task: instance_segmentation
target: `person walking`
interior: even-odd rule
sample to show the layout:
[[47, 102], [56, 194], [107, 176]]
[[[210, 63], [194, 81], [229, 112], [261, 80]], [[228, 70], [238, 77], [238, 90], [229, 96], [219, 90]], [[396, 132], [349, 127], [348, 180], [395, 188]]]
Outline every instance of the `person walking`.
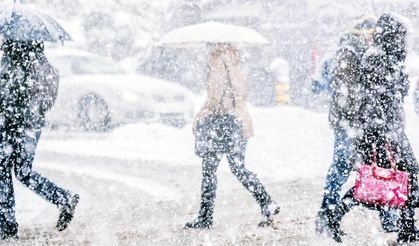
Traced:
[[[340, 199], [340, 193], [343, 186], [347, 181], [352, 170], [355, 161], [354, 154], [353, 143], [356, 131], [359, 127], [356, 121], [356, 116], [358, 112], [357, 96], [360, 92], [360, 86], [362, 82], [362, 68], [361, 64], [362, 58], [365, 52], [371, 44], [376, 18], [368, 16], [364, 16], [358, 19], [351, 32], [346, 34], [341, 38], [338, 50], [334, 59], [335, 62], [330, 79], [332, 92], [329, 111], [329, 122], [334, 131], [335, 138], [333, 160], [327, 174], [321, 206], [315, 220], [315, 229], [317, 234], [333, 234], [329, 229], [330, 219], [333, 215], [334, 208], [338, 203]], [[380, 216], [383, 229], [388, 232], [396, 230], [398, 217], [394, 211], [386, 211], [382, 210]]]
[[231, 171], [243, 185], [253, 196], [260, 205], [262, 216], [259, 226], [269, 225], [273, 220], [273, 216], [279, 212], [280, 208], [272, 199], [254, 173], [245, 168], [245, 153], [248, 139], [253, 135], [252, 121], [247, 109], [247, 92], [246, 83], [239, 66], [240, 60], [239, 51], [230, 44], [218, 44], [209, 56], [208, 91], [206, 102], [195, 118], [194, 128], [196, 154], [202, 158], [202, 169], [201, 204], [198, 217], [190, 222], [186, 223], [185, 228], [206, 229], [212, 228], [214, 204], [216, 195], [217, 181], [216, 171], [223, 155], [226, 155]]
[[[403, 107], [404, 99], [408, 92], [409, 86], [408, 76], [405, 70], [406, 48], [406, 40], [407, 30], [403, 21], [393, 14], [384, 14], [378, 19], [375, 30], [373, 45], [365, 54], [363, 58], [362, 91], [359, 98], [360, 103], [358, 120], [361, 130], [354, 147], [360, 155], [362, 163], [372, 165], [375, 161], [378, 167], [391, 168], [391, 159], [395, 162], [398, 170], [409, 173], [409, 184], [410, 190], [407, 201], [400, 209], [401, 218], [398, 233], [398, 242], [402, 243], [418, 241], [419, 237], [414, 224], [415, 208], [418, 204], [417, 199], [418, 192], [417, 181], [418, 164], [405, 132], [405, 115]], [[340, 229], [340, 223], [343, 217], [352, 207], [361, 203], [354, 198], [354, 187], [348, 191], [335, 208], [333, 220], [329, 225], [335, 233], [333, 236], [336, 241], [340, 242], [342, 233]], [[385, 207], [372, 204], [363, 204], [381, 211]]]
[[58, 206], [60, 211], [56, 228], [60, 231], [66, 229], [72, 218], [79, 199], [78, 195], [57, 186], [39, 173], [32, 170], [32, 165], [35, 155], [36, 148], [45, 120], [45, 114], [53, 105], [57, 95], [59, 78], [57, 72], [49, 63], [44, 53], [43, 42], [33, 41], [23, 41], [6, 39], [1, 47], [3, 54], [1, 61], [0, 76], [0, 177], [0, 239], [6, 239], [12, 237], [17, 237], [18, 227], [15, 216], [15, 201], [12, 174], [12, 169], [17, 179], [24, 185], [48, 201]]

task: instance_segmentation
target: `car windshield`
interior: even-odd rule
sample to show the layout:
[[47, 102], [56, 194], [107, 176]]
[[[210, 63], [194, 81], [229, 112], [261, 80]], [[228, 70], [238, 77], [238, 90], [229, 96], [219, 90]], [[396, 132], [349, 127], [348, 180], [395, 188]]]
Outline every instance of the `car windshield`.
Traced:
[[102, 74], [112, 74], [125, 73], [124, 71], [118, 64], [108, 60], [94, 57], [82, 56], [61, 56], [59, 57], [52, 57], [50, 60], [53, 65], [57, 67], [63, 76], [74, 75]]

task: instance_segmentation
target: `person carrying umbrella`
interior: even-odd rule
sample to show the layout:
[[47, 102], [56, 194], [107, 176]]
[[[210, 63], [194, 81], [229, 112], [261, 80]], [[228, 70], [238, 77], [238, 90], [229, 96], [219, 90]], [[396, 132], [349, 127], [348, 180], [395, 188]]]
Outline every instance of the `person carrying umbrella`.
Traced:
[[245, 153], [248, 139], [253, 135], [252, 122], [246, 106], [247, 91], [245, 79], [242, 74], [239, 67], [240, 59], [238, 50], [230, 44], [217, 44], [209, 56], [208, 89], [207, 100], [195, 119], [194, 126], [196, 154], [202, 158], [202, 169], [203, 173], [201, 191], [201, 205], [198, 217], [185, 225], [185, 228], [206, 229], [211, 228], [213, 224], [213, 214], [217, 180], [216, 171], [223, 154], [227, 156], [231, 171], [244, 186], [254, 197], [261, 207], [262, 219], [259, 225], [264, 226], [272, 223], [274, 215], [279, 212], [279, 207], [272, 199], [254, 173], [245, 168]]
[[160, 41], [160, 46], [164, 46], [180, 48], [188, 48], [203, 45], [212, 48], [208, 60], [207, 99], [200, 111], [195, 117], [193, 129], [195, 136], [195, 153], [202, 158], [202, 169], [201, 204], [198, 216], [193, 221], [186, 223], [185, 228], [202, 229], [210, 229], [213, 224], [213, 213], [217, 182], [216, 171], [224, 153], [229, 163], [232, 172], [244, 186], [254, 197], [261, 207], [262, 219], [258, 226], [265, 226], [273, 223], [273, 216], [279, 212], [280, 208], [273, 200], [254, 173], [245, 168], [245, 154], [248, 139], [253, 135], [253, 126], [247, 107], [247, 91], [245, 79], [240, 69], [240, 58], [239, 51], [235, 46], [256, 46], [270, 43], [263, 36], [253, 29], [239, 26], [210, 21], [204, 23], [178, 28], [165, 35]]
[[247, 91], [245, 79], [240, 69], [240, 55], [236, 45], [244, 46], [265, 44], [269, 43], [264, 37], [255, 30], [239, 26], [210, 21], [209, 22], [192, 25], [176, 29], [165, 35], [160, 41], [160, 46], [189, 48], [193, 46], [205, 44], [210, 46], [211, 50], [208, 61], [207, 94], [207, 99], [200, 111], [195, 117], [193, 129], [195, 136], [195, 153], [202, 158], [202, 168], [201, 205], [197, 218], [190, 222], [186, 223], [185, 228], [202, 229], [210, 229], [213, 224], [213, 213], [217, 182], [216, 171], [224, 153], [233, 173], [243, 185], [254, 197], [261, 207], [262, 219], [258, 226], [265, 226], [273, 223], [273, 216], [279, 212], [280, 208], [273, 200], [254, 173], [245, 168], [245, 153], [248, 139], [253, 135], [253, 126], [247, 107]]
[[[79, 199], [78, 195], [59, 187], [37, 172], [32, 170], [32, 164], [34, 159], [36, 147], [45, 121], [45, 114], [53, 105], [57, 95], [59, 78], [56, 70], [49, 63], [44, 53], [43, 41], [69, 40], [69, 36], [62, 30], [58, 24], [49, 17], [41, 16], [29, 12], [20, 5], [0, 9], [0, 33], [5, 40], [1, 46], [3, 53], [1, 60], [0, 77], [0, 222], [0, 238], [4, 240], [11, 237], [17, 237], [18, 227], [15, 216], [15, 202], [12, 178], [12, 169], [19, 181], [33, 191], [48, 201], [58, 206], [60, 210], [58, 221], [56, 226], [59, 231], [65, 230], [72, 219], [75, 209]], [[38, 20], [32, 24], [28, 20]]]

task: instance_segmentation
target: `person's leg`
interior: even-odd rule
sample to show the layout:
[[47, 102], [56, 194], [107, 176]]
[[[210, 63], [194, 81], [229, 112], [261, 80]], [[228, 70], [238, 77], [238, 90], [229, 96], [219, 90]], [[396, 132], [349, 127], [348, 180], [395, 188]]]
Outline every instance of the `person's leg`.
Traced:
[[227, 159], [229, 163], [230, 168], [232, 172], [236, 177], [243, 185], [254, 197], [258, 203], [262, 208], [272, 202], [271, 198], [260, 181], [254, 173], [248, 170], [245, 166], [245, 157], [246, 141], [243, 141], [240, 147], [233, 150], [227, 154]]
[[326, 230], [324, 229], [327, 235], [328, 235], [338, 242], [342, 242], [341, 236], [345, 233], [340, 229], [340, 225], [343, 218], [345, 214], [349, 212], [353, 207], [360, 204], [355, 200], [353, 195], [354, 191], [354, 188], [352, 188], [347, 191], [340, 201], [336, 204], [334, 208], [332, 209], [325, 210], [325, 216], [326, 218], [324, 227], [328, 229]]
[[353, 165], [353, 143], [351, 138], [343, 128], [336, 128], [334, 132], [335, 136], [333, 160], [326, 177], [323, 198], [320, 209], [315, 220], [315, 229], [318, 234], [328, 233], [328, 228], [330, 214], [333, 212], [340, 199], [340, 194], [342, 187], [348, 179]]
[[273, 216], [278, 213], [280, 209], [278, 205], [275, 203], [267, 192], [265, 188], [255, 174], [247, 169], [245, 166], [245, 154], [247, 141], [243, 139], [240, 141], [236, 142], [236, 146], [232, 146], [227, 153], [227, 158], [231, 171], [242, 184], [253, 196], [261, 207], [262, 219], [258, 226], [265, 226], [273, 222]]
[[392, 232], [396, 232], [399, 230], [399, 226], [400, 216], [398, 213], [398, 209], [394, 208], [382, 208], [384, 209], [379, 209], [379, 216], [381, 224], [381, 225], [384, 231], [389, 233]]
[[411, 191], [407, 202], [406, 207], [402, 208], [401, 211], [400, 227], [398, 235], [398, 242], [401, 243], [411, 242], [415, 242], [419, 240], [419, 234], [416, 228], [415, 223], [415, 210], [417, 199], [416, 195], [418, 191], [417, 174], [415, 173], [410, 176]]
[[7, 157], [2, 156], [3, 160], [2, 158], [0, 169], [0, 178], [1, 176], [0, 183], [0, 239], [5, 239], [11, 237], [17, 236], [18, 226], [15, 216], [15, 203], [14, 190], [12, 180], [11, 164], [7, 161]]
[[35, 155], [36, 148], [41, 132], [41, 128], [27, 128], [23, 130], [23, 132], [18, 134], [18, 139], [14, 139], [15, 145], [15, 149], [11, 158], [14, 163], [15, 171], [15, 175], [18, 180], [27, 187], [48, 201], [58, 206], [60, 211], [56, 227], [59, 231], [66, 229], [73, 218], [79, 199], [79, 195], [70, 193], [70, 192], [58, 186], [40, 174], [32, 170], [32, 165]]
[[338, 128], [340, 129], [335, 129], [335, 139], [334, 148], [333, 161], [327, 173], [324, 191], [324, 194], [321, 206], [321, 210], [326, 210], [335, 206], [339, 202], [341, 189], [348, 179], [348, 178], [353, 166], [352, 159], [352, 139], [347, 133], [344, 129]]
[[213, 221], [213, 215], [217, 184], [217, 178], [216, 174], [217, 168], [219, 164], [221, 155], [216, 155], [218, 154], [214, 152], [210, 152], [203, 156], [202, 165], [202, 174], [201, 197], [201, 203], [198, 218], [197, 218], [191, 222], [189, 222], [185, 225], [185, 229], [186, 228], [207, 229], [212, 227]]
[[12, 176], [12, 172], [13, 164], [11, 161], [11, 157], [14, 147], [12, 142], [8, 141], [13, 138], [12, 129], [7, 128], [7, 121], [4, 121], [0, 130], [0, 238], [5, 239], [11, 237], [17, 236], [18, 229], [18, 225], [16, 221], [15, 210], [15, 200], [13, 183]]
[[41, 129], [27, 129], [19, 144], [17, 144], [11, 161], [14, 161], [15, 175], [20, 182], [39, 195], [48, 201], [58, 206], [62, 206], [67, 204], [71, 197], [71, 193], [63, 188], [59, 187], [42, 175], [32, 170], [32, 165], [35, 155], [35, 151], [41, 133]]

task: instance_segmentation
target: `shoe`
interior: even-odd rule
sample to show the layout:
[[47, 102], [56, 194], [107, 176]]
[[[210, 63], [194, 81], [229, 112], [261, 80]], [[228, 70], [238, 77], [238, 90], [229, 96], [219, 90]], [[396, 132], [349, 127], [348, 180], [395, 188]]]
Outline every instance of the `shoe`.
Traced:
[[73, 218], [75, 211], [75, 209], [78, 203], [79, 199], [79, 194], [74, 194], [76, 195], [72, 195], [67, 204], [64, 205], [60, 207], [60, 212], [56, 227], [58, 231], [62, 231], [66, 229]]
[[[328, 232], [329, 228], [328, 223], [329, 225], [328, 215], [327, 217], [327, 212], [323, 211], [319, 211], [317, 217], [316, 215], [315, 224], [315, 231], [317, 235], [321, 235]], [[346, 235], [346, 233], [341, 230], [339, 230], [339, 234], [342, 236]]]
[[327, 209], [325, 210], [319, 211], [319, 212], [315, 220], [315, 230], [318, 235], [325, 235], [334, 239], [336, 242], [341, 243], [342, 241], [341, 237], [345, 235], [346, 235], [340, 228], [341, 213], [338, 212], [334, 210]]
[[406, 231], [402, 232], [399, 232], [397, 240], [398, 244], [411, 243], [418, 242], [419, 240], [419, 231], [415, 230], [407, 232]]
[[389, 233], [398, 232], [400, 227], [400, 218], [396, 213], [392, 211], [393, 212], [381, 213], [380, 214], [380, 220], [382, 228], [386, 233]]
[[315, 231], [317, 235], [321, 235], [325, 233], [328, 228], [327, 226], [328, 222], [326, 214], [324, 210], [320, 210], [322, 211], [319, 211], [315, 219]]
[[199, 217], [194, 220], [185, 224], [184, 229], [211, 229], [213, 224], [213, 223], [212, 219], [202, 218], [204, 217], [198, 216]]
[[1, 229], [0, 234], [0, 238], [1, 240], [5, 240], [11, 238], [16, 239], [19, 237], [17, 236], [18, 230], [18, 224], [15, 222], [6, 222], [4, 228]]
[[411, 243], [419, 241], [419, 232], [416, 228], [415, 226], [409, 227], [406, 226], [404, 227], [401, 226], [399, 232], [397, 236], [397, 242], [400, 244], [407, 243]]
[[262, 207], [261, 211], [262, 213], [262, 219], [260, 223], [257, 225], [260, 227], [264, 227], [269, 225], [273, 223], [273, 217], [280, 212], [280, 207], [274, 202], [270, 202], [270, 203]]
[[390, 223], [381, 223], [382, 227], [383, 230], [387, 233], [392, 233], [397, 232], [399, 231], [399, 227], [398, 222], [394, 223], [392, 222], [388, 222]]

